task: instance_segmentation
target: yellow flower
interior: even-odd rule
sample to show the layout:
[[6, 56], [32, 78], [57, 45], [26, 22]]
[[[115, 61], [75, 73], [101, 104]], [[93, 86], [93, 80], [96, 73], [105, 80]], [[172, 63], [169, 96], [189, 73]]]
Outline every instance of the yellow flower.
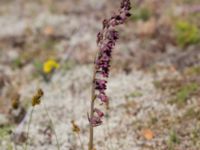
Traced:
[[60, 65], [54, 60], [50, 59], [51, 60], [47, 60], [43, 65], [43, 72], [48, 74], [49, 73], [50, 73], [54, 70], [59, 68]]

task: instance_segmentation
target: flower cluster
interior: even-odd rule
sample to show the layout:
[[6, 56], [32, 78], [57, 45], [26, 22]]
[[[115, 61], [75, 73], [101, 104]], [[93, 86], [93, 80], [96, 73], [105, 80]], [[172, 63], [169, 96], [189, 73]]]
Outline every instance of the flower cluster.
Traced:
[[[99, 48], [99, 52], [97, 57], [95, 61], [96, 77], [94, 81], [95, 89], [98, 93], [97, 92], [97, 97], [101, 102], [106, 103], [108, 102], [108, 98], [105, 92], [106, 88], [107, 81], [106, 80], [109, 76], [110, 63], [112, 54], [112, 51], [119, 37], [119, 35], [115, 28], [118, 25], [125, 23], [126, 19], [131, 16], [130, 12], [131, 6], [130, 0], [122, 0], [121, 6], [119, 11], [118, 14], [114, 14], [110, 19], [105, 19], [103, 22], [103, 29], [97, 35], [97, 44]], [[95, 126], [101, 124], [101, 117], [98, 115], [91, 118], [90, 117], [90, 122]]]
[[43, 89], [38, 89], [36, 94], [32, 97], [32, 105], [33, 107], [40, 104], [41, 100], [41, 98], [44, 94], [45, 93], [41, 90]]
[[50, 59], [46, 61], [43, 65], [43, 72], [47, 74], [52, 73], [54, 70], [59, 68], [61, 66], [54, 60]]
[[104, 115], [104, 113], [100, 110], [96, 108], [92, 111], [94, 111], [95, 115], [91, 118], [88, 117], [89, 122], [91, 123], [93, 127], [94, 127], [98, 126], [102, 124], [102, 120], [101, 119]]

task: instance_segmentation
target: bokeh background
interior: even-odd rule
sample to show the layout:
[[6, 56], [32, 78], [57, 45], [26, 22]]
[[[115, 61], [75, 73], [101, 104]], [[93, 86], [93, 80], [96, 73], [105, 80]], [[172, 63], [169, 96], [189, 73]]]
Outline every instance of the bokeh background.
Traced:
[[[53, 121], [62, 150], [76, 150], [81, 149], [79, 137], [72, 130], [71, 120], [75, 121], [80, 128], [80, 138], [86, 150], [88, 139], [88, 126], [87, 113], [89, 109], [92, 68], [95, 54], [98, 50], [96, 44], [96, 36], [102, 27], [102, 20], [109, 17], [120, 8], [120, 0], [0, 0], [0, 150], [6, 150], [23, 149], [24, 143], [28, 140], [30, 150], [34, 149], [41, 150], [56, 150], [56, 142], [51, 123], [46, 113], [46, 108]], [[112, 64], [107, 93], [110, 99], [109, 109], [102, 106], [106, 113], [103, 125], [95, 129], [95, 146], [97, 150], [200, 150], [200, 144], [200, 28], [200, 0], [132, 0], [132, 15], [125, 25], [119, 27], [120, 38], [113, 52]], [[26, 137], [27, 125], [32, 107], [31, 100], [38, 88], [42, 88], [44, 92], [41, 105], [37, 106], [33, 114], [29, 138]]]

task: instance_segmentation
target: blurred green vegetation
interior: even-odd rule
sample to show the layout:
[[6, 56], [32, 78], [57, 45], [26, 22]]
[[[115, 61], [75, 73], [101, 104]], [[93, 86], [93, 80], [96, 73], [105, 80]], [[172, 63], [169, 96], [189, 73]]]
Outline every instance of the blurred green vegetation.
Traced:
[[188, 83], [190, 84], [185, 84], [181, 86], [177, 92], [175, 94], [175, 98], [170, 101], [170, 103], [174, 104], [172, 103], [174, 103], [178, 105], [178, 106], [182, 106], [186, 103], [188, 98], [194, 93], [198, 90], [199, 86], [197, 83]]
[[17, 69], [22, 67], [23, 65], [23, 63], [21, 57], [16, 58], [15, 60], [13, 60], [11, 65], [13, 69]]
[[199, 3], [199, 0], [182, 0], [183, 3], [190, 4]]
[[200, 75], [200, 66], [195, 66], [191, 67], [186, 70], [186, 74], [191, 76], [195, 76]]
[[138, 20], [146, 21], [151, 17], [151, 13], [148, 8], [144, 8], [146, 7], [142, 8], [134, 9], [132, 13], [133, 15], [132, 14], [131, 19], [135, 21]]
[[169, 135], [168, 144], [168, 146], [169, 150], [175, 150], [175, 146], [176, 144], [180, 144], [180, 139], [178, 137], [177, 133], [173, 130], [172, 130]]
[[14, 126], [8, 125], [0, 127], [0, 140], [1, 140], [7, 137], [10, 133], [13, 127]]
[[178, 21], [176, 24], [176, 40], [179, 46], [184, 47], [191, 44], [196, 44], [200, 42], [200, 31], [198, 27], [194, 24], [192, 24], [186, 21]]
[[41, 42], [41, 47], [46, 50], [48, 51], [53, 50], [54, 50], [55, 46], [58, 42], [57, 40], [53, 39], [49, 39], [51, 38], [47, 39], [46, 40]]
[[197, 124], [194, 128], [191, 134], [191, 138], [193, 142], [193, 144], [200, 148], [200, 141], [199, 143], [200, 139], [200, 133], [199, 135], [200, 131], [200, 124]]
[[187, 110], [184, 115], [184, 119], [188, 119], [186, 120], [190, 119], [197, 118], [195, 119], [200, 120], [200, 109], [196, 109], [193, 107], [192, 107], [188, 109]]

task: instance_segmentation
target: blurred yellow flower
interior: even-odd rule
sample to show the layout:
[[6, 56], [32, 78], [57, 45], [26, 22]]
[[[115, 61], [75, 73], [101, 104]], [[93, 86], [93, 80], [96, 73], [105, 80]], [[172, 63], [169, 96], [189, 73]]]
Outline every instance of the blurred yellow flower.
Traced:
[[61, 66], [54, 60], [50, 59], [46, 61], [43, 65], [43, 72], [49, 74], [47, 73], [51, 73], [54, 69], [57, 69]]

